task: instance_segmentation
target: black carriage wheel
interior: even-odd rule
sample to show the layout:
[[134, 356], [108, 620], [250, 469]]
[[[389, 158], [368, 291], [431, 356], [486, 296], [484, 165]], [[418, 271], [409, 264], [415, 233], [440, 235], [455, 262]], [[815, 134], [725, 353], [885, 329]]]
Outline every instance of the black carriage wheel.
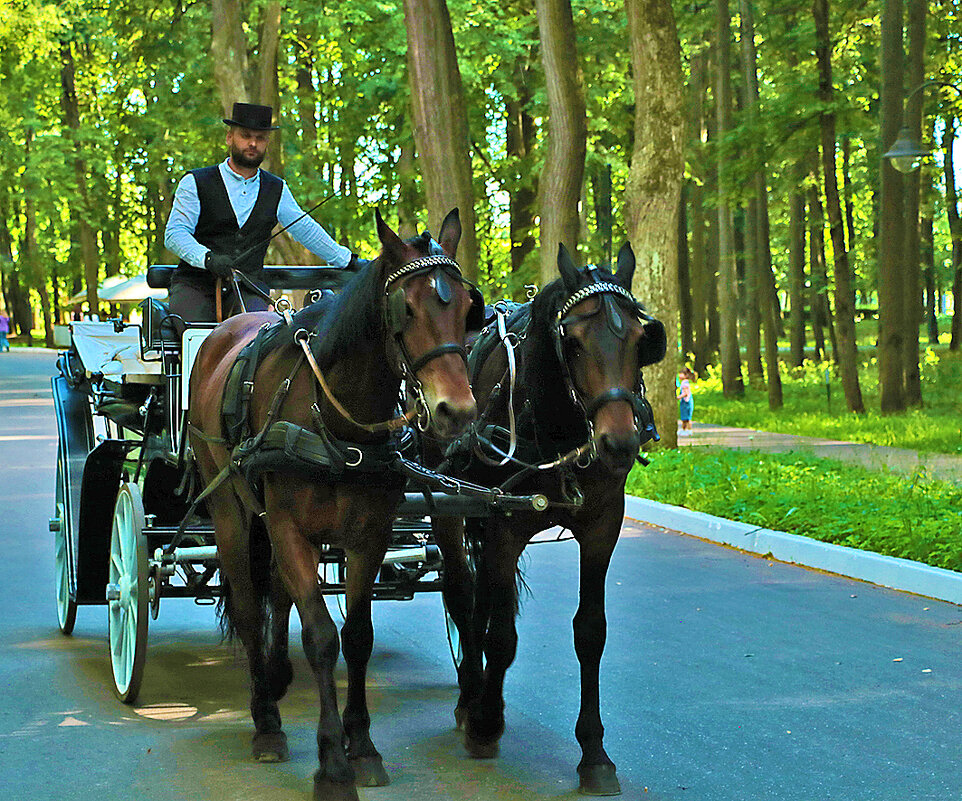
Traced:
[[107, 588], [109, 649], [115, 692], [122, 702], [130, 704], [136, 700], [141, 684], [146, 655], [149, 607], [148, 560], [144, 511], [140, 491], [136, 484], [121, 483], [114, 510], [109, 561], [109, 583]]
[[66, 636], [71, 634], [75, 624], [77, 609], [76, 599], [72, 592], [71, 557], [67, 533], [69, 524], [67, 508], [65, 472], [66, 468], [63, 456], [62, 446], [58, 445], [55, 506], [55, 512], [49, 523], [50, 531], [54, 534], [55, 548], [56, 598], [59, 630]]

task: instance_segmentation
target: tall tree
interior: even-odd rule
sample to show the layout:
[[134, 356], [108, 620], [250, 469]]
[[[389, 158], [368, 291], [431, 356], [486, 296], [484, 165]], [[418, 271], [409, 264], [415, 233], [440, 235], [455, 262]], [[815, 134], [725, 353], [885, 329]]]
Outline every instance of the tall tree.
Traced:
[[[919, 356], [919, 329], [922, 319], [921, 245], [919, 221], [921, 182], [921, 170], [916, 170], [903, 179], [905, 186], [904, 209], [903, 280], [904, 284], [902, 320], [904, 331], [903, 335], [902, 364], [906, 405], [919, 406], [923, 404]], [[926, 0], [907, 0], [907, 32], [909, 40], [909, 50], [906, 69], [909, 94], [906, 104], [904, 125], [908, 127], [917, 141], [921, 141], [924, 98], [921, 87], [924, 82], [924, 61], [926, 30]]]
[[[888, 159], [882, 158], [880, 173], [878, 288], [879, 308], [878, 363], [879, 367], [880, 407], [883, 414], [905, 410], [902, 351], [903, 339], [902, 311], [904, 286], [902, 281], [904, 236], [903, 232], [904, 220], [902, 176], [898, 173]], [[882, 152], [886, 152], [896, 139], [902, 115], [903, 67], [903, 0], [882, 0], [880, 64], [881, 84], [879, 108]]]
[[677, 445], [675, 424], [678, 409], [674, 391], [674, 379], [678, 365], [676, 348], [678, 304], [677, 273], [677, 217], [684, 171], [684, 147], [683, 84], [680, 65], [680, 49], [673, 10], [668, 0], [624, 0], [628, 20], [635, 101], [635, 136], [626, 195], [628, 229], [638, 265], [634, 278], [634, 290], [665, 325], [669, 344], [668, 353], [663, 361], [649, 369], [650, 400], [667, 445]]
[[587, 143], [587, 124], [582, 72], [578, 59], [577, 42], [570, 0], [535, 0], [549, 111], [549, 117], [545, 160], [539, 183], [541, 281], [545, 283], [557, 274], [557, 248], [563, 243], [571, 253], [577, 252], [580, 225], [579, 212]]
[[[756, 151], [753, 155], [755, 170], [753, 175], [754, 201], [750, 208], [755, 231], [755, 243], [753, 255], [755, 269], [756, 297], [764, 334], [768, 400], [770, 410], [783, 407], [783, 397], [778, 358], [778, 311], [776, 307], [777, 295], [771, 256], [767, 180], [764, 160], [761, 153]], [[740, 0], [742, 55], [746, 102], [750, 113], [751, 122], [757, 125], [758, 120], [759, 94], [755, 40], [754, 11], [751, 0]]]
[[449, 13], [446, 0], [405, 0], [404, 4], [408, 46], [407, 61], [414, 122], [414, 136], [430, 221], [436, 230], [448, 210], [459, 207], [462, 229], [458, 258], [465, 275], [472, 279], [477, 277], [478, 249], [472, 180], [471, 150], [464, 94]]
[[87, 177], [88, 170], [81, 143], [80, 114], [75, 82], [75, 67], [72, 44], [68, 39], [62, 39], [60, 43], [61, 69], [61, 107], [65, 128], [69, 131], [70, 139], [69, 153], [76, 182], [79, 202], [71, 206], [71, 215], [75, 217], [81, 245], [88, 308], [91, 314], [99, 313], [99, 268], [97, 247], [94, 229], [90, 219], [91, 209], [88, 196]]
[[728, 0], [716, 0], [715, 7], [716, 12], [715, 45], [716, 51], [715, 80], [717, 135], [719, 144], [717, 162], [718, 172], [717, 199], [719, 253], [718, 276], [718, 297], [720, 332], [720, 352], [723, 394], [727, 397], [738, 397], [744, 394], [738, 341], [737, 318], [737, 284], [735, 262], [733, 221], [730, 200], [731, 179], [729, 158], [726, 154], [726, 137], [732, 129], [731, 49], [731, 21]]
[[699, 373], [704, 371], [708, 363], [709, 344], [708, 339], [707, 300], [709, 277], [704, 200], [705, 196], [705, 166], [707, 159], [700, 157], [704, 150], [703, 139], [706, 135], [705, 104], [708, 54], [705, 46], [691, 55], [690, 66], [688, 126], [688, 146], [692, 156], [689, 167], [693, 175], [687, 194], [690, 209], [689, 222], [691, 237], [689, 267], [692, 315], [691, 319], [694, 360], [694, 370]]
[[957, 188], [955, 180], [954, 153], [954, 145], [956, 133], [956, 119], [951, 113], [945, 116], [944, 130], [942, 142], [944, 155], [944, 173], [946, 208], [947, 217], [950, 230], [952, 250], [952, 291], [955, 304], [951, 326], [950, 350], [957, 351], [962, 347], [962, 286], [962, 220], [959, 215]]
[[846, 249], [844, 226], [837, 181], [834, 94], [832, 78], [831, 43], [829, 32], [829, 11], [828, 0], [814, 0], [813, 5], [819, 78], [818, 96], [821, 102], [820, 123], [822, 168], [834, 263], [834, 278], [835, 324], [838, 343], [838, 364], [847, 405], [850, 411], [860, 414], [865, 412], [858, 376], [858, 360], [854, 321], [854, 291], [848, 253]]
[[796, 188], [791, 193], [789, 199], [790, 212], [789, 227], [789, 267], [788, 271], [790, 310], [789, 328], [790, 336], [790, 362], [793, 367], [801, 367], [804, 360], [805, 336], [805, 254], [806, 208], [805, 196], [800, 188]]
[[246, 20], [243, 10], [241, 0], [211, 0], [211, 55], [215, 82], [224, 116], [229, 116], [234, 102], [248, 102], [251, 97], [247, 45], [243, 26]]

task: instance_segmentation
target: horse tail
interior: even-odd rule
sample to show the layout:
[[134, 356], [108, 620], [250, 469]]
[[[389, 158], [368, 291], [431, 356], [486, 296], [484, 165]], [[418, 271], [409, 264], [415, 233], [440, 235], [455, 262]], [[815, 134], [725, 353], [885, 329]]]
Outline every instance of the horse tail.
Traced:
[[[475, 576], [485, 571], [484, 562], [491, 557], [486, 551], [485, 520], [480, 518], [466, 518], [465, 523], [465, 538], [468, 551], [475, 563]], [[526, 555], [523, 551], [516, 564], [515, 571], [515, 589], [513, 602], [514, 614], [516, 615], [520, 612], [521, 604], [521, 597], [531, 597], [531, 590], [525, 579]]]
[[[248, 533], [249, 560], [251, 571], [251, 578], [255, 605], [261, 609], [265, 631], [269, 623], [271, 606], [270, 601], [272, 549], [266, 527], [261, 518], [255, 515], [252, 520]], [[221, 593], [217, 606], [217, 617], [222, 636], [225, 641], [234, 642], [237, 630], [233, 615], [233, 589], [228, 579], [222, 573], [221, 580]]]

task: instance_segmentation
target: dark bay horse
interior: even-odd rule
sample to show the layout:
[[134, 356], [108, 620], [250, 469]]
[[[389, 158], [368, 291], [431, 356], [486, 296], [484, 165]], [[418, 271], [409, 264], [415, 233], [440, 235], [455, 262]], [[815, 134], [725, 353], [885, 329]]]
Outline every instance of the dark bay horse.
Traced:
[[[314, 778], [314, 799], [326, 801], [357, 800], [355, 785], [382, 785], [389, 781], [372, 740], [365, 688], [367, 664], [372, 650], [371, 591], [389, 542], [395, 510], [402, 497], [404, 479], [387, 469], [393, 432], [403, 420], [395, 416], [402, 379], [418, 398], [419, 425], [442, 440], [452, 437], [476, 416], [476, 406], [467, 377], [464, 346], [466, 320], [478, 315], [479, 292], [467, 288], [453, 259], [462, 230], [456, 209], [445, 218], [437, 243], [427, 233], [404, 242], [376, 215], [382, 252], [336, 296], [330, 295], [294, 316], [286, 341], [267, 353], [253, 377], [248, 419], [251, 443], [271, 420], [280, 421], [284, 431], [316, 433], [317, 450], [344, 457], [333, 468], [306, 472], [289, 469], [274, 459], [250, 483], [239, 470], [222, 479], [237, 452], [223, 421], [222, 402], [234, 360], [266, 322], [277, 322], [277, 315], [267, 312], [240, 315], [222, 323], [203, 343], [193, 369], [189, 413], [190, 440], [204, 483], [216, 485], [206, 502], [215, 528], [229, 629], [239, 636], [249, 659], [254, 758], [260, 761], [282, 761], [289, 757], [277, 703], [293, 677], [287, 651], [288, 617], [292, 600], [303, 624], [302, 645], [319, 687], [320, 716], [317, 734], [319, 766]], [[343, 548], [347, 556], [346, 600], [348, 612], [341, 634], [349, 685], [342, 719], [338, 712], [333, 672], [339, 651], [338, 633], [320, 591], [318, 576], [319, 549], [327, 544]], [[294, 339], [307, 334], [314, 363]], [[294, 336], [293, 329], [308, 319], [312, 328]]]
[[[583, 753], [578, 769], [582, 793], [608, 796], [621, 793], [614, 765], [604, 750], [599, 701], [599, 666], [606, 639], [605, 578], [623, 520], [625, 480], [642, 443], [656, 435], [640, 372], [641, 367], [660, 361], [667, 350], [664, 326], [646, 314], [630, 292], [636, 259], [627, 243], [620, 251], [616, 273], [596, 268], [577, 269], [562, 245], [557, 262], [561, 276], [509, 316], [507, 337], [492, 337], [488, 330], [471, 349], [470, 368], [480, 413], [470, 437], [464, 435], [452, 451], [457, 474], [489, 486], [498, 486], [520, 494], [543, 493], [554, 503], [547, 513], [516, 513], [468, 522], [468, 535], [477, 544], [477, 582], [469, 636], [464, 635], [468, 617], [467, 600], [455, 605], [446, 597], [449, 611], [462, 633], [463, 660], [459, 668], [461, 694], [456, 715], [465, 728], [465, 747], [475, 757], [495, 757], [504, 727], [503, 681], [517, 648], [518, 560], [531, 537], [554, 524], [570, 529], [580, 546], [580, 602], [573, 621], [575, 648], [581, 668], [581, 705], [575, 731]], [[434, 522], [442, 540], [456, 539], [460, 521], [445, 517]], [[511, 369], [505, 338], [512, 343], [516, 374]]]

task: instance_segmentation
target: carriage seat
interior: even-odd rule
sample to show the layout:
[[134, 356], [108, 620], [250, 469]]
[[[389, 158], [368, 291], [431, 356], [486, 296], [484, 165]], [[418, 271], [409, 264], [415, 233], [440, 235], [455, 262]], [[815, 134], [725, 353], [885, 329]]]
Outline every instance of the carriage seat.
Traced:
[[80, 359], [87, 377], [98, 375], [109, 381], [121, 385], [130, 383], [139, 384], [161, 384], [164, 378], [160, 361], [145, 360], [136, 326], [125, 326], [119, 331], [113, 322], [102, 322], [84, 321], [70, 323], [72, 344]]

